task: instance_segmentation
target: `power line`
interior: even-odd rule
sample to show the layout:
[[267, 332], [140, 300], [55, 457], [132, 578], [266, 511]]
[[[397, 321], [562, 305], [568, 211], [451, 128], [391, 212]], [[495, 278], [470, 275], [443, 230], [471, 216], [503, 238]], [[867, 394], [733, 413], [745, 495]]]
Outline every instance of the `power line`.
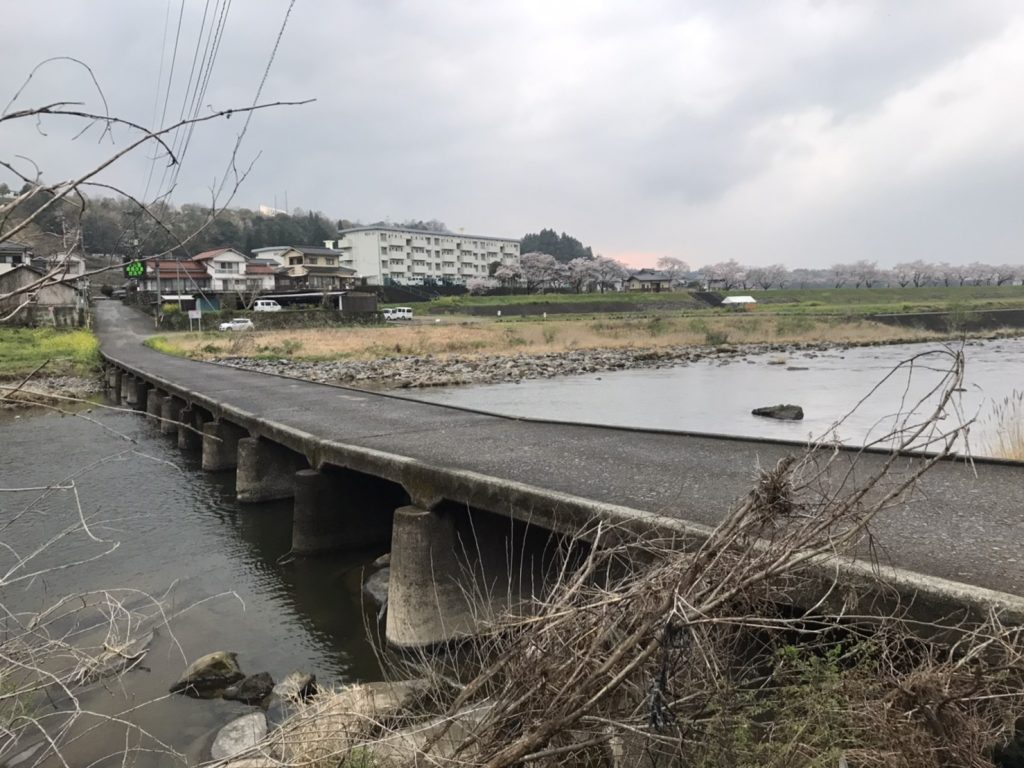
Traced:
[[[252, 107], [258, 103], [270, 72], [296, 0], [290, 0], [283, 20], [278, 32], [273, 48], [269, 57], [258, 87], [253, 99]], [[235, 147], [217, 191], [218, 196], [223, 188], [229, 172], [233, 165], [234, 158], [239, 150], [252, 118], [253, 113], [251, 110], [247, 115], [241, 131], [236, 141]]]
[[[210, 34], [206, 35], [206, 24], [207, 18], [215, 18], [217, 13], [215, 6], [213, 17], [209, 17], [209, 8], [210, 0], [206, 0], [202, 19], [200, 25], [188, 80], [183, 95], [181, 108], [179, 115], [178, 122], [184, 121], [194, 98], [194, 90], [202, 78], [202, 70], [206, 64], [213, 28], [211, 23]], [[171, 138], [171, 150], [175, 158], [178, 159], [179, 149], [182, 143], [184, 132], [182, 128], [177, 128]], [[173, 173], [169, 162], [163, 172], [157, 194], [158, 198], [165, 194], [165, 185], [168, 175]], [[203, 49], [203, 55], [197, 75], [196, 66], [200, 49]], [[202, 43], [205, 35], [206, 43], [205, 49]], [[217, 0], [218, 7], [222, 0]]]
[[[159, 107], [159, 96], [163, 81], [163, 70], [166, 53], [167, 36], [169, 27], [171, 0], [167, 0], [167, 5], [165, 15], [165, 22], [161, 47], [161, 54], [157, 82], [154, 92], [154, 101], [151, 121], [151, 125], [156, 126], [157, 111]], [[151, 183], [157, 157], [159, 153], [159, 148], [155, 148], [147, 176], [144, 191], [140, 199], [145, 201]]]

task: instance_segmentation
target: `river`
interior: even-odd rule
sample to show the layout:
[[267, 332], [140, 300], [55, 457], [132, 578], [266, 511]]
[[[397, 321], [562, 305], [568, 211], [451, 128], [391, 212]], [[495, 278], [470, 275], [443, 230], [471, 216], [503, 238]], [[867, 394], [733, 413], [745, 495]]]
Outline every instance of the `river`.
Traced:
[[[291, 545], [291, 502], [241, 506], [233, 498], [234, 472], [211, 474], [200, 470], [198, 456], [180, 453], [175, 442], [138, 415], [96, 409], [73, 417], [39, 412], [0, 413], [0, 488], [36, 488], [73, 478], [83, 513], [95, 541], [81, 529], [73, 490], [57, 491], [22, 514], [39, 491], [0, 491], [0, 541], [23, 554], [66, 527], [74, 529], [31, 562], [32, 570], [87, 560], [118, 544], [117, 550], [79, 566], [52, 571], [5, 589], [0, 599], [8, 611], [39, 611], [63, 595], [109, 589], [144, 613], [155, 613], [145, 595], [167, 595], [163, 605], [174, 617], [165, 625], [158, 623], [152, 647], [140, 666], [114, 685], [94, 686], [81, 695], [82, 708], [108, 715], [150, 700], [127, 717], [151, 735], [130, 739], [149, 749], [159, 742], [195, 762], [204, 757], [215, 729], [251, 708], [225, 701], [198, 701], [165, 693], [189, 660], [216, 649], [237, 650], [243, 672], [269, 671], [276, 681], [294, 670], [314, 672], [322, 680], [379, 679], [379, 667], [364, 630], [376, 617], [360, 598], [361, 566], [380, 553], [276, 563]], [[105, 726], [89, 731], [101, 718], [87, 715], [79, 720], [73, 742], [64, 749], [69, 765], [121, 764], [125, 729]], [[140, 766], [181, 764], [174, 754], [146, 751], [134, 756]], [[0, 552], [0, 568], [8, 569], [14, 558], [7, 550]]]
[[[930, 343], [795, 352], [751, 354], [728, 363], [712, 359], [663, 369], [621, 371], [469, 387], [423, 390], [411, 395], [418, 399], [516, 416], [627, 427], [702, 432], [748, 437], [801, 440], [825, 434], [879, 384], [897, 364], [925, 351], [941, 349], [942, 344]], [[966, 362], [964, 388], [956, 400], [965, 418], [978, 418], [971, 430], [971, 447], [975, 455], [990, 455], [999, 435], [993, 407], [1024, 387], [1024, 338], [971, 341], [964, 348]], [[882, 385], [837, 428], [841, 440], [858, 445], [884, 434], [892, 424], [892, 415], [941, 379], [946, 360], [932, 355], [916, 364], [911, 377], [905, 368]], [[781, 403], [801, 404], [806, 417], [801, 421], [784, 422], [751, 415], [752, 408]]]

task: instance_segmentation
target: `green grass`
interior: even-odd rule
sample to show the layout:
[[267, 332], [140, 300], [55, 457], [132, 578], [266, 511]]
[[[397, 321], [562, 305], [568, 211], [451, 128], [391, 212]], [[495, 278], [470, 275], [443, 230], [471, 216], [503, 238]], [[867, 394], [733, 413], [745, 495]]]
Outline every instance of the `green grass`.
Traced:
[[949, 310], [955, 306], [958, 310], [1012, 308], [1024, 308], [1024, 286], [988, 286], [934, 287], [883, 288], [789, 289], [762, 291], [727, 291], [724, 295], [751, 295], [759, 302], [758, 310], [797, 314], [871, 314], [876, 313], [938, 311]]
[[162, 353], [174, 356], [184, 356], [180, 348], [172, 344], [166, 336], [153, 336], [148, 338], [143, 342], [145, 346]]
[[[809, 315], [854, 315], [955, 310], [959, 313], [985, 309], [1024, 308], [1024, 286], [955, 286], [941, 287], [805, 289], [789, 288], [778, 290], [737, 290], [718, 292], [724, 295], [753, 295], [759, 304], [752, 311], [758, 313]], [[549, 294], [498, 296], [477, 296], [465, 295], [412, 304], [419, 314], [438, 310], [449, 311], [485, 307], [536, 306], [536, 314], [541, 313], [545, 304], [577, 304], [581, 315], [596, 311], [588, 306], [609, 303], [641, 305], [659, 305], [651, 311], [698, 315], [736, 310], [714, 309], [701, 304], [693, 298], [689, 290], [658, 293], [634, 292], [613, 292], [590, 294]], [[559, 314], [559, 319], [568, 319], [568, 315]], [[679, 306], [677, 310], [666, 305]]]
[[[582, 305], [607, 302], [624, 303], [669, 303], [692, 304], [694, 300], [688, 291], [679, 291], [655, 293], [639, 292], [610, 292], [603, 293], [560, 293], [517, 295], [475, 296], [468, 295], [444, 297], [431, 301], [411, 305], [415, 307], [443, 307], [447, 308], [526, 305], [557, 303], [577, 303]], [[584, 306], [581, 311], [586, 311]]]
[[98, 370], [100, 360], [97, 340], [90, 331], [82, 329], [70, 330], [11, 328], [0, 328], [0, 377], [9, 379], [25, 376], [46, 362], [41, 374], [55, 374], [90, 375]]

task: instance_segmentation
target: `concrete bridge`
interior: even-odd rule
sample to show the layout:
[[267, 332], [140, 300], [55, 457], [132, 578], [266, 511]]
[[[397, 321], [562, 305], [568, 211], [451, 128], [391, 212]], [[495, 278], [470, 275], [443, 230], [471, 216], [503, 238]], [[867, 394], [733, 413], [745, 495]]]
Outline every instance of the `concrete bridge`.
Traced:
[[[675, 537], [701, 539], [750, 485], [757, 466], [772, 466], [780, 458], [801, 450], [794, 444], [647, 430], [631, 430], [506, 418], [350, 388], [330, 386], [167, 356], [141, 344], [152, 329], [146, 317], [115, 302], [100, 302], [96, 308], [97, 329], [113, 396], [147, 413], [186, 450], [201, 450], [204, 470], [235, 470], [237, 498], [247, 503], [294, 498], [292, 552], [302, 557], [348, 548], [391, 545], [392, 561], [387, 638], [400, 647], [437, 642], [472, 630], [474, 620], [465, 596], [467, 563], [482, 583], [512, 599], [530, 588], [538, 567], [530, 540], [549, 541], [552, 533], [573, 535], [603, 520], [636, 533], [655, 531]], [[876, 522], [876, 539], [887, 560], [880, 572], [905, 597], [942, 611], [960, 604], [979, 611], [994, 605], [1019, 620], [1024, 614], [1024, 467], [1003, 462], [941, 462], [925, 476], [916, 499]], [[879, 569], [858, 561], [838, 565], [845, 581], [875, 585]], [[865, 455], [860, 464], [867, 472], [884, 457]]]

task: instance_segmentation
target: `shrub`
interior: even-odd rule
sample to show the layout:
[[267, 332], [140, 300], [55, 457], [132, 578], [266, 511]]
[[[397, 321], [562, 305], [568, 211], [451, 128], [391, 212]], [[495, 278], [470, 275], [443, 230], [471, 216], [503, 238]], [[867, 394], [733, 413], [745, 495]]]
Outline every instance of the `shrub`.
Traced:
[[727, 332], [719, 330], [709, 330], [705, 332], [705, 344], [711, 346], [715, 346], [727, 344], [729, 340], [729, 337]]

